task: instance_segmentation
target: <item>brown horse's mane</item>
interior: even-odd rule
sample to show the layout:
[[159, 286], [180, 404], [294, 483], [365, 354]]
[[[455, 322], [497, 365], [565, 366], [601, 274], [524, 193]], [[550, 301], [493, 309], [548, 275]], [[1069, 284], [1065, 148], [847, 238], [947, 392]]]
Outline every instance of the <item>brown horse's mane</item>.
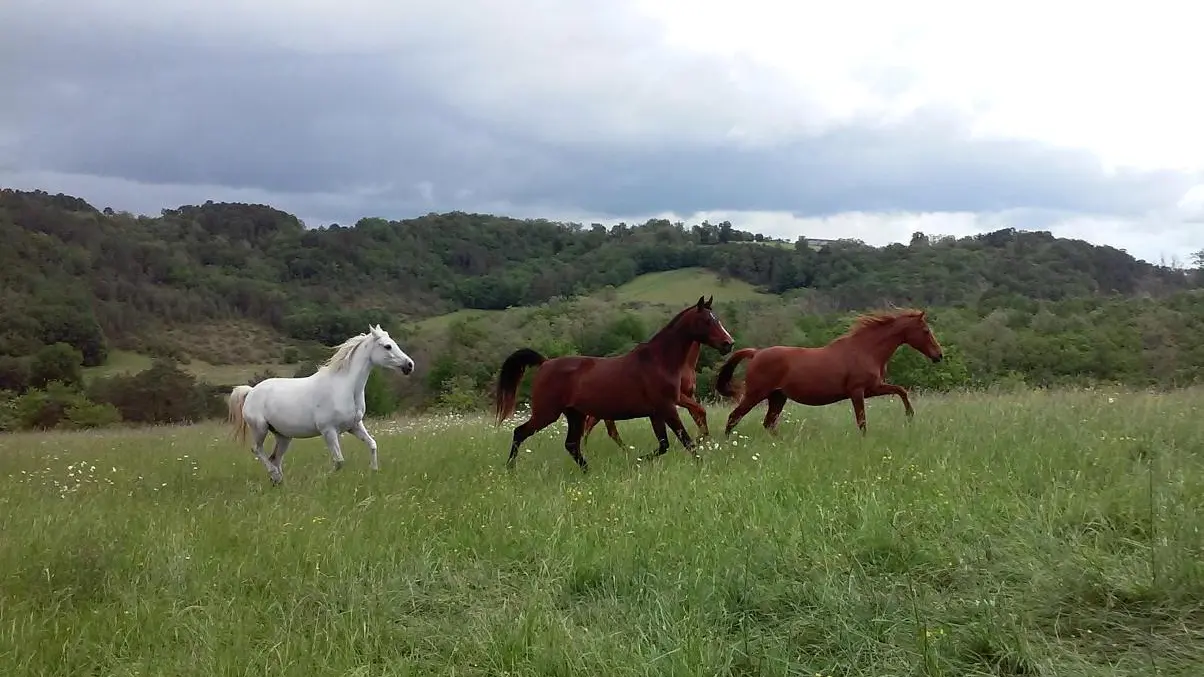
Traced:
[[855, 337], [869, 330], [884, 327], [904, 319], [918, 318], [923, 315], [924, 311], [911, 308], [906, 309], [897, 309], [886, 311], [875, 311], [859, 315], [844, 336]]

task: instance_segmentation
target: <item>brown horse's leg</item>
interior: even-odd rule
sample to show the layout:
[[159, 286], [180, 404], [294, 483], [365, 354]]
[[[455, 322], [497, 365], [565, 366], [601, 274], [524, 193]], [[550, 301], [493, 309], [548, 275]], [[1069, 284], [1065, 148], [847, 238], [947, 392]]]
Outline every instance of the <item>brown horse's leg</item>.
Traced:
[[854, 411], [856, 423], [862, 434], [866, 433], [865, 403], [864, 401], [865, 395], [864, 391], [860, 389], [850, 393], [850, 398]]
[[641, 456], [637, 457], [638, 461], [650, 460], [665, 454], [669, 446], [668, 436], [665, 421], [660, 416], [651, 416], [650, 421], [659, 446], [657, 451]]
[[616, 422], [607, 418], [605, 424], [609, 437], [621, 448], [626, 448], [618, 432]]
[[767, 409], [763, 424], [764, 428], [768, 430], [773, 434], [777, 434], [777, 424], [780, 416], [788, 399], [784, 392], [780, 390], [775, 390], [769, 395]]
[[560, 412], [546, 409], [538, 409], [533, 406], [531, 417], [525, 422], [514, 429], [512, 445], [507, 463], [508, 470], [514, 468], [520, 445], [533, 435], [552, 424], [559, 418]]
[[565, 440], [565, 448], [576, 462], [584, 473], [588, 473], [588, 465], [580, 449], [582, 439], [584, 431], [585, 415], [575, 409], [567, 409], [564, 413], [568, 423], [568, 428]]
[[742, 418], [769, 396], [768, 392], [764, 394], [754, 392], [750, 390], [746, 390], [738, 404], [729, 415], [725, 429], [725, 436], [729, 436], [734, 428]]
[[903, 387], [887, 383], [881, 383], [870, 390], [867, 394], [869, 396], [878, 396], [897, 395], [901, 400], [904, 406], [906, 415], [909, 419], [914, 416], [914, 410], [909, 400], [908, 393]]
[[675, 403], [668, 411], [670, 415], [666, 417], [666, 422], [669, 427], [675, 434], [685, 449], [697, 460], [700, 458], [693, 440], [682, 422]]
[[676, 402], [661, 414], [653, 418], [653, 428], [657, 435], [660, 445], [657, 451], [644, 457], [647, 460], [658, 457], [666, 453], [669, 445], [668, 437], [664, 430], [666, 426], [673, 432], [686, 449], [696, 460], [700, 458], [695, 447], [694, 443], [679, 416]]
[[699, 403], [690, 396], [682, 393], [677, 401], [677, 405], [688, 410], [699, 430], [699, 437], [709, 437], [709, 429], [706, 409]]
[[[614, 421], [607, 419], [605, 423], [608, 435], [621, 448], [626, 448], [620, 436]], [[585, 444], [592, 430], [600, 420], [591, 415], [586, 415], [585, 418], [583, 438], [582, 443]]]
[[595, 427], [599, 420], [591, 415], [586, 415], [584, 423], [583, 444], [587, 442], [591, 431]]

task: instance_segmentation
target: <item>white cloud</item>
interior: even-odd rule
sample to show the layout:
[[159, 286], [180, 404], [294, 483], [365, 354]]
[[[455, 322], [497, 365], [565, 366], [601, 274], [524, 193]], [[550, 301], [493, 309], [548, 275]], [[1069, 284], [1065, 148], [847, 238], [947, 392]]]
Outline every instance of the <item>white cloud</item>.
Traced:
[[1204, 92], [1195, 84], [1204, 49], [1198, 28], [1204, 21], [1204, 8], [1172, 0], [1152, 0], [1140, 6], [1067, 0], [1058, 3], [1018, 0], [990, 7], [951, 0], [812, 2], [697, 0], [525, 0], [522, 4], [474, 0], [445, 4], [416, 0], [215, 0], [200, 4], [186, 0], [103, 0], [44, 2], [9, 0], [9, 15], [39, 14], [59, 25], [89, 30], [100, 22], [132, 33], [186, 31], [207, 42], [232, 48], [279, 47], [319, 54], [371, 53], [394, 62], [398, 70], [424, 70], [430, 85], [474, 116], [523, 127], [524, 132], [558, 143], [639, 144], [785, 141], [855, 120], [885, 123], [922, 108], [948, 108], [959, 113], [976, 134], [1023, 138], [1093, 150], [1107, 166], [1204, 170]]
[[745, 57], [785, 75], [796, 87], [823, 102], [828, 115], [841, 120], [860, 115], [887, 119], [925, 105], [948, 106], [968, 116], [976, 133], [1021, 138], [1093, 150], [1108, 166], [1204, 170], [1204, 92], [1196, 84], [1204, 53], [1199, 27], [1204, 23], [1204, 7], [1168, 0], [1134, 4], [1065, 0], [1055, 3], [1021, 0], [988, 6], [951, 0], [919, 0], [903, 3], [886, 0], [853, 0], [837, 3], [786, 3], [764, 0], [734, 3], [717, 0], [636, 0], [643, 9], [667, 26], [670, 45], [729, 58]]

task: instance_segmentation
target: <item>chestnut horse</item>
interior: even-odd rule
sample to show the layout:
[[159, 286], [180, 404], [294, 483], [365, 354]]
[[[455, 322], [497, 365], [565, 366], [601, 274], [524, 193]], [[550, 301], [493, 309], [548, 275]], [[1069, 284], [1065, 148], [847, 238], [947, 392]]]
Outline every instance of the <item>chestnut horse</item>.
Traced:
[[[726, 423], [725, 435], [729, 434], [741, 419], [762, 401], [769, 400], [763, 426], [772, 432], [788, 399], [809, 406], [823, 406], [847, 399], [851, 400], [857, 425], [864, 435], [866, 431], [864, 400], [868, 397], [896, 395], [901, 399], [908, 417], [913, 417], [914, 412], [905, 389], [885, 381], [887, 363], [900, 345], [907, 344], [936, 363], [943, 358], [942, 348], [928, 326], [924, 310], [907, 310], [866, 314], [858, 317], [848, 332], [822, 347], [774, 346], [760, 349], [748, 348], [734, 352], [723, 365], [717, 375], [716, 390], [722, 396], [740, 399]], [[735, 369], [741, 362], [750, 357], [744, 386], [732, 382]]]
[[[696, 367], [701, 347], [701, 343], [693, 342], [689, 349], [680, 374], [680, 388], [676, 406], [687, 408], [699, 429], [700, 438], [709, 436], [709, 429], [706, 409], [694, 399], [697, 379]], [[614, 421], [607, 419], [605, 422], [607, 433], [621, 448], [625, 447]], [[587, 416], [584, 430], [583, 443], [587, 442], [591, 430], [595, 427], [599, 420], [592, 416]]]
[[735, 342], [712, 310], [712, 300], [700, 297], [697, 303], [678, 313], [654, 336], [625, 354], [611, 357], [565, 356], [548, 359], [529, 348], [518, 349], [506, 359], [501, 368], [495, 396], [495, 419], [499, 425], [514, 412], [518, 387], [526, 368], [538, 366], [532, 383], [530, 419], [515, 428], [507, 467], [513, 469], [521, 443], [565, 415], [568, 425], [565, 448], [585, 473], [589, 471], [580, 447], [587, 415], [604, 420], [624, 420], [649, 417], [659, 444], [658, 451], [642, 456], [641, 460], [662, 456], [669, 448], [666, 425], [697, 460], [698, 455], [693, 442], [681, 421], [676, 407], [680, 390], [680, 374], [692, 343], [703, 343], [728, 354]]

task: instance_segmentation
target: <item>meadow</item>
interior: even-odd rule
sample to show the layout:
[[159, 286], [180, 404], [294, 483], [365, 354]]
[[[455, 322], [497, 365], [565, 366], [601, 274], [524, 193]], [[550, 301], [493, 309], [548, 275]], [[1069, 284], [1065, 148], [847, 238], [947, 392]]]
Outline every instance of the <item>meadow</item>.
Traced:
[[[1204, 675], [1204, 391], [1161, 392], [1102, 390], [916, 395], [916, 419], [907, 424], [897, 399], [870, 400], [867, 437], [857, 434], [847, 402], [822, 409], [789, 405], [778, 437], [761, 430], [762, 407], [746, 418], [733, 438], [709, 441], [697, 465], [677, 445], [657, 462], [636, 464], [636, 450], [619, 450], [598, 426], [585, 448], [592, 472], [583, 477], [562, 447], [563, 423], [531, 439], [513, 475], [503, 470], [513, 420], [498, 428], [481, 417], [427, 416], [368, 422], [381, 447], [381, 471], [371, 474], [363, 445], [344, 435], [345, 468], [335, 474], [320, 440], [297, 441], [286, 457], [284, 485], [273, 489], [262, 466], [219, 425], [0, 435], [0, 661], [6, 675], [754, 675]], [[641, 454], [655, 447], [647, 421], [631, 421], [619, 427]], [[721, 433], [729, 406], [711, 407], [711, 428]]]

